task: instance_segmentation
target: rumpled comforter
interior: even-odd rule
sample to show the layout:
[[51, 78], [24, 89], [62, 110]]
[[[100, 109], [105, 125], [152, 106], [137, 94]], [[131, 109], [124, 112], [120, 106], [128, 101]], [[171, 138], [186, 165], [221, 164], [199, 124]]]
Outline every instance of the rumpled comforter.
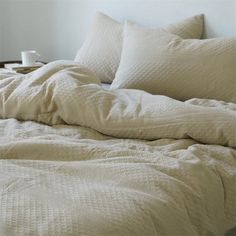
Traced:
[[221, 236], [236, 224], [236, 104], [211, 100], [197, 99], [182, 102], [163, 96], [156, 96], [137, 90], [122, 90], [106, 91], [101, 88], [100, 83], [93, 73], [75, 63], [66, 61], [58, 61], [49, 64], [28, 75], [0, 75], [0, 236], [43, 235], [55, 236], [66, 235], [94, 235], [98, 236], [115, 235], [205, 236]]

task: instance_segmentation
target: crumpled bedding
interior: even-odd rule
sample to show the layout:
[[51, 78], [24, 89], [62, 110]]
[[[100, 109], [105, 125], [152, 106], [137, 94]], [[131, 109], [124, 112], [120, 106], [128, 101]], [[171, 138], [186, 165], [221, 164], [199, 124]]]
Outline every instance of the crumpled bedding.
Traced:
[[164, 96], [154, 96], [138, 90], [124, 90], [106, 91], [101, 88], [100, 83], [93, 73], [75, 63], [66, 61], [60, 61], [51, 63], [28, 75], [0, 75], [0, 231], [0, 235], [124, 235], [196, 236], [222, 235], [236, 224], [236, 104], [212, 100], [194, 99], [184, 102], [180, 102]]

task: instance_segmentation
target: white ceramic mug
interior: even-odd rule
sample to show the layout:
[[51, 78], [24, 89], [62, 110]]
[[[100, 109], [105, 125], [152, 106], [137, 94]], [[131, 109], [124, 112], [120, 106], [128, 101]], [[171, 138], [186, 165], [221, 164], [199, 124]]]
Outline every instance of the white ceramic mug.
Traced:
[[39, 55], [35, 50], [31, 50], [27, 51], [23, 51], [21, 52], [22, 62], [23, 66], [29, 66], [34, 65], [39, 58], [40, 57], [40, 53]]

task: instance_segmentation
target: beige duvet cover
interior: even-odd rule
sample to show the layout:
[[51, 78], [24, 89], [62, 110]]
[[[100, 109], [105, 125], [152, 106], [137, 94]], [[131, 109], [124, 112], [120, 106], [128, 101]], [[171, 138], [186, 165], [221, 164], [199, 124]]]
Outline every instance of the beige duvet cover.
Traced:
[[131, 90], [104, 91], [93, 74], [75, 63], [61, 61], [51, 63], [31, 74], [24, 76], [18, 75], [14, 76], [0, 75], [0, 232], [0, 236], [11, 235], [23, 236], [34, 235], [96, 235], [100, 236], [113, 235], [208, 236], [221, 236], [236, 223], [236, 104], [207, 100], [193, 99], [184, 103], [162, 96], [154, 96], [141, 91]]

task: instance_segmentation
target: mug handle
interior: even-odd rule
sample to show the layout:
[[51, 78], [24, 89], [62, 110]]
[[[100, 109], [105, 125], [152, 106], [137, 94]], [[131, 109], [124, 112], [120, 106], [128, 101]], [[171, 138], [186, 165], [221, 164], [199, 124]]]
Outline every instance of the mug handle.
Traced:
[[39, 59], [41, 55], [38, 53], [36, 53], [36, 60], [38, 60]]

